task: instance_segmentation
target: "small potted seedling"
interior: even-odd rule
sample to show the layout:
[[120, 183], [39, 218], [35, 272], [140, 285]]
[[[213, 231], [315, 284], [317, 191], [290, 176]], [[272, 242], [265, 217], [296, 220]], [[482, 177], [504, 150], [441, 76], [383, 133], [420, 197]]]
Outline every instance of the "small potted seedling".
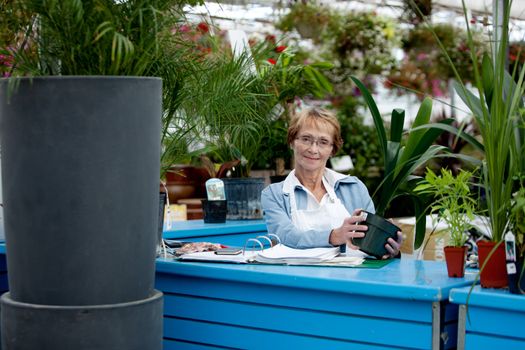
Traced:
[[474, 217], [476, 202], [471, 195], [470, 184], [470, 180], [473, 176], [473, 172], [461, 170], [458, 175], [454, 177], [451, 171], [446, 169], [441, 169], [441, 175], [439, 176], [427, 168], [427, 173], [425, 177], [425, 181], [416, 187], [415, 191], [421, 193], [433, 195], [435, 199], [431, 206], [431, 211], [435, 214], [434, 219], [446, 223], [449, 236], [448, 244], [444, 249], [448, 273], [449, 277], [464, 277], [465, 262], [467, 251], [465, 244], [468, 238], [467, 232]]

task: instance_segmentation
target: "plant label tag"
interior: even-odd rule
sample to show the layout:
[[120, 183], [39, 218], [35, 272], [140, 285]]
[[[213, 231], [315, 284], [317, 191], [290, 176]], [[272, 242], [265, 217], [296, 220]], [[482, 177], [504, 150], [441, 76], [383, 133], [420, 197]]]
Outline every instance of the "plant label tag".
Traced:
[[515, 262], [516, 260], [515, 245], [515, 239], [514, 235], [510, 232], [509, 232], [505, 234], [505, 245], [506, 261], [509, 262]]
[[509, 275], [516, 274], [517, 271], [515, 263], [511, 262], [512, 263], [507, 263], [506, 266], [507, 272]]
[[212, 178], [208, 180], [207, 180], [205, 184], [206, 185], [207, 199], [211, 201], [214, 200], [226, 200], [225, 196], [224, 183], [222, 180], [216, 178]]

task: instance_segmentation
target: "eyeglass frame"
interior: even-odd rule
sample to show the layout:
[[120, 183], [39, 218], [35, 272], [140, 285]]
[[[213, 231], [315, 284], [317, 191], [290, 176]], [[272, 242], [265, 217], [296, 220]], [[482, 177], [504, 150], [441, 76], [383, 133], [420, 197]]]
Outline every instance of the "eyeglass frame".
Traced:
[[[327, 150], [328, 149], [332, 147], [333, 147], [334, 143], [329, 141], [324, 138], [316, 138], [310, 135], [300, 135], [294, 139], [299, 141], [301, 145], [308, 147], [312, 147], [315, 143], [319, 149]], [[328, 143], [327, 144], [323, 144], [319, 141], [327, 141]]]

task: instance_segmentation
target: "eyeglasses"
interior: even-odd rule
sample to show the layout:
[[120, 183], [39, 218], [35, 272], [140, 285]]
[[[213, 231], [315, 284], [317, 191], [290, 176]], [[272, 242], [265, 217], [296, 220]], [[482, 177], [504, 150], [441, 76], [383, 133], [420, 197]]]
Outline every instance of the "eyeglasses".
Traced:
[[319, 148], [320, 149], [327, 149], [329, 148], [334, 144], [328, 140], [324, 138], [315, 138], [311, 136], [307, 135], [303, 135], [296, 138], [296, 140], [298, 140], [301, 145], [309, 147], [313, 146], [315, 142]]

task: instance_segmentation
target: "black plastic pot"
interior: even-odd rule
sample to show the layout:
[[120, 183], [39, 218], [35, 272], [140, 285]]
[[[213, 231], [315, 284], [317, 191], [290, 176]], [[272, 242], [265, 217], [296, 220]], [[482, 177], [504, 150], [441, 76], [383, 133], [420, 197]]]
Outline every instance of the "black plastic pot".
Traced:
[[203, 219], [205, 223], [223, 223], [226, 221], [227, 213], [227, 200], [212, 200], [202, 199]]
[[385, 246], [389, 237], [397, 241], [397, 232], [402, 230], [401, 229], [387, 220], [380, 216], [369, 212], [363, 211], [361, 215], [366, 216], [366, 220], [360, 224], [368, 226], [368, 230], [365, 232], [365, 236], [362, 238], [354, 238], [352, 241], [354, 245], [358, 246], [360, 250], [377, 258], [380, 258], [388, 253]]

